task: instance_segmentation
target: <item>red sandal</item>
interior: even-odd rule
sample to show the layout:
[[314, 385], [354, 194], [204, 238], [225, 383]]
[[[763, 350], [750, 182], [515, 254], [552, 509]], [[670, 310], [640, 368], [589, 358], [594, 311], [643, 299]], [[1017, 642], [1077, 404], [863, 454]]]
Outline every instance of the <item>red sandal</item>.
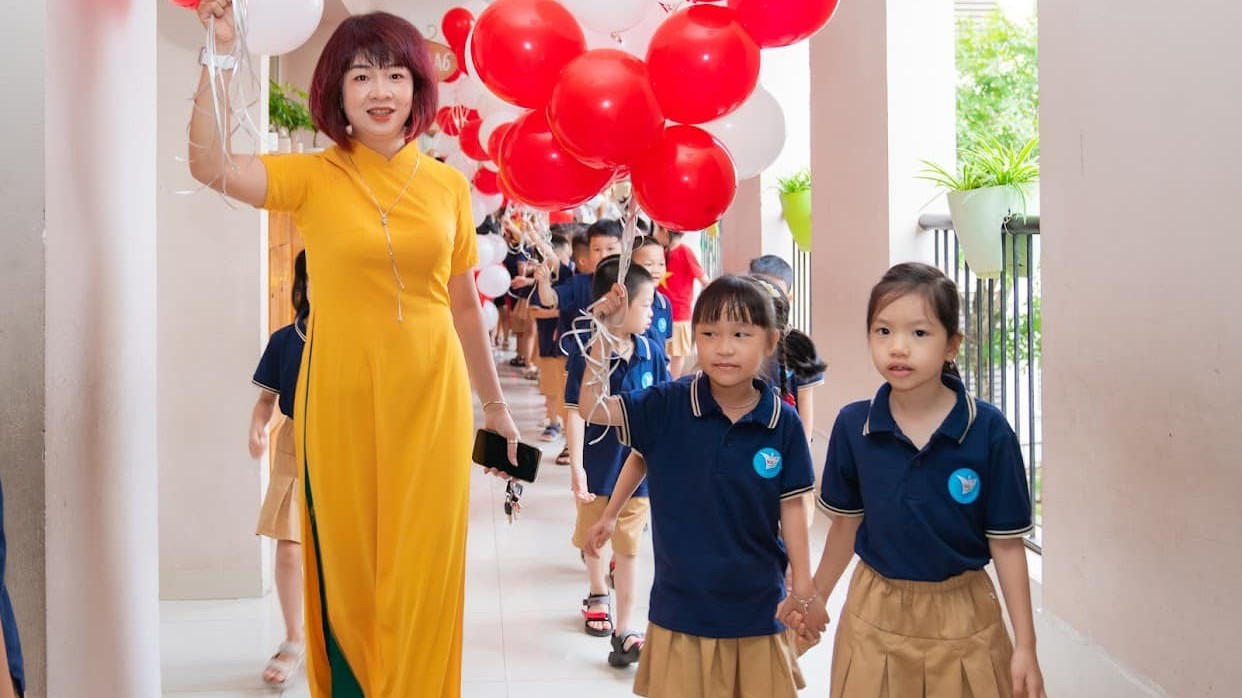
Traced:
[[[593, 637], [606, 637], [611, 635], [613, 630], [612, 625], [610, 594], [591, 594], [583, 600], [582, 613], [584, 621], [584, 632]], [[608, 611], [589, 611], [590, 606], [606, 606]], [[607, 628], [592, 628], [590, 623], [607, 623]]]

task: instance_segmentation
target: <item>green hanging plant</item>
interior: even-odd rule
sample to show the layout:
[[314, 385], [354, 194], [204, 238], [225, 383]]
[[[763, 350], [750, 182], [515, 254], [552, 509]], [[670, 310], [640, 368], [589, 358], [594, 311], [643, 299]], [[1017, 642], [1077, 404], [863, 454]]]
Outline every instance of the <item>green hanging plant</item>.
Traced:
[[318, 135], [309, 109], [306, 105], [308, 94], [289, 83], [283, 85], [271, 80], [269, 99], [269, 121], [272, 128], [285, 135], [291, 135], [299, 130], [308, 130]]
[[811, 173], [807, 167], [787, 177], [779, 177], [777, 181], [783, 216], [797, 245], [803, 250], [809, 252], [812, 244], [811, 191]]

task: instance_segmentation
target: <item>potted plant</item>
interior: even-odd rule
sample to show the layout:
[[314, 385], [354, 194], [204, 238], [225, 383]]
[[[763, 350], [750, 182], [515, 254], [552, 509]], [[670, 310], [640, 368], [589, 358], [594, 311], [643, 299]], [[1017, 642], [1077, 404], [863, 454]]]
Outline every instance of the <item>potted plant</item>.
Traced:
[[935, 163], [923, 160], [924, 168], [918, 176], [945, 189], [954, 228], [970, 268], [978, 277], [998, 277], [1003, 268], [1002, 227], [1012, 215], [1026, 215], [1028, 202], [1037, 197], [1039, 166], [1035, 150], [1039, 143], [1037, 136], [1018, 148], [993, 141], [959, 151], [959, 171], [954, 173]]
[[790, 176], [778, 178], [778, 187], [783, 216], [797, 245], [803, 250], [809, 252], [812, 244], [811, 209], [811, 175], [809, 169], [805, 168]]
[[279, 134], [281, 138], [292, 138], [293, 134], [300, 129], [310, 130], [313, 134], [312, 147], [318, 134], [309, 110], [306, 105], [307, 93], [288, 83], [283, 85], [271, 80], [269, 99], [269, 119], [270, 127]]

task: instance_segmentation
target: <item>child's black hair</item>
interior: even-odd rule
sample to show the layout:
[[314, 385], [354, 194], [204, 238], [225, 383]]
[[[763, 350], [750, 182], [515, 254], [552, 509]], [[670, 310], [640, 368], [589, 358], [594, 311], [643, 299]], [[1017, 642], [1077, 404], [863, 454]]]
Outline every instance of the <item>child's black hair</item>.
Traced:
[[587, 231], [587, 236], [588, 240], [598, 237], [606, 237], [618, 240], [622, 239], [623, 228], [621, 223], [614, 219], [601, 219], [590, 225]]
[[710, 283], [703, 291], [694, 307], [692, 318], [692, 328], [701, 324], [718, 322], [724, 319], [755, 325], [768, 332], [779, 332], [781, 328], [777, 323], [776, 313], [770, 294], [752, 278], [735, 275], [723, 275]]
[[794, 288], [794, 272], [790, 264], [782, 258], [776, 255], [764, 255], [749, 261], [749, 271], [750, 275], [756, 275], [778, 279], [785, 284], [786, 293]]
[[633, 248], [635, 251], [645, 247], [662, 247], [661, 243], [653, 236], [647, 235], [639, 235], [635, 237]]
[[555, 249], [563, 249], [570, 246], [570, 241], [567, 236], [559, 233], [553, 232], [550, 236], [550, 244]]
[[585, 254], [589, 249], [589, 241], [585, 234], [575, 234], [570, 238], [572, 247], [572, 254], [576, 257], [580, 254]]
[[[620, 255], [611, 255], [600, 261], [595, 270], [592, 285], [592, 300], [597, 300], [608, 293], [617, 282], [620, 266]], [[644, 267], [631, 263], [625, 278], [625, 287], [627, 292], [632, 300], [643, 286], [649, 284], [654, 285], [654, 279]]]
[[304, 249], [296, 255], [294, 266], [294, 278], [291, 290], [291, 301], [298, 317], [305, 317], [309, 315], [310, 309], [310, 303], [308, 293], [308, 276], [306, 264], [306, 253]]
[[752, 279], [767, 292], [772, 301], [777, 323], [780, 330], [780, 339], [777, 349], [778, 375], [770, 377], [778, 386], [781, 396], [793, 394], [793, 390], [788, 384], [788, 372], [792, 371], [794, 376], [801, 379], [809, 379], [819, 375], [827, 368], [827, 364], [820, 359], [813, 341], [801, 331], [789, 326], [790, 308], [787, 296], [769, 279], [763, 276], [753, 275]]
[[[901, 263], [890, 268], [873, 288], [870, 295], [867, 312], [867, 329], [869, 333], [879, 312], [899, 298], [906, 295], [917, 294], [925, 299], [934, 316], [945, 329], [950, 339], [959, 335], [960, 298], [956, 284], [937, 268], [923, 263]], [[943, 371], [960, 378], [960, 374], [953, 362], [945, 361]]]

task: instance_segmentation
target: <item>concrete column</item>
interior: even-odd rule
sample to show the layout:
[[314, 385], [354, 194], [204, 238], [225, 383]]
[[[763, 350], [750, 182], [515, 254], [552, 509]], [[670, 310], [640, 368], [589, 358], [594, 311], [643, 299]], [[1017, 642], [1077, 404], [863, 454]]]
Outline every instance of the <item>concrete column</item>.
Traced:
[[156, 3], [121, 0], [84, 3], [73, 0], [47, 0], [47, 12], [47, 159], [46, 336], [48, 695], [111, 698], [150, 698], [160, 694], [156, 458], [155, 144], [151, 136], [156, 127], [155, 53]]
[[735, 200], [721, 222], [721, 247], [723, 268], [726, 273], [747, 273], [749, 260], [763, 254], [763, 231], [761, 197], [761, 177], [755, 177], [740, 182]]
[[13, 601], [21, 635], [29, 696], [45, 696], [46, 636], [46, 595], [44, 535], [45, 507], [44, 452], [44, 204], [44, 54], [45, 9], [41, 3], [13, 3], [0, 30], [0, 82], [6, 86], [7, 104], [0, 117], [5, 138], [4, 157], [0, 159], [0, 324], [0, 444], [0, 481], [3, 485], [7, 557], [6, 582]]
[[871, 396], [881, 380], [872, 365], [866, 347], [865, 310], [870, 288], [892, 263], [911, 260], [932, 261], [933, 239], [916, 228], [920, 210], [935, 194], [930, 186], [914, 178], [922, 158], [952, 163], [954, 144], [955, 76], [953, 42], [953, 3], [948, 0], [887, 0], [883, 2], [843, 2], [827, 28], [811, 40], [811, 162], [813, 173], [814, 243], [813, 320], [814, 340], [830, 365], [827, 384], [819, 392], [816, 419], [818, 428], [829, 429], [841, 405]]
[[[157, 298], [158, 335], [159, 511], [160, 590], [162, 599], [251, 598], [264, 593], [267, 543], [253, 534], [266, 479], [267, 463], [250, 459], [247, 450], [248, 421], [258, 391], [249, 382], [267, 337], [266, 214], [243, 204], [228, 205], [219, 195], [191, 180], [186, 162], [186, 126], [199, 73], [197, 57], [203, 42], [203, 30], [192, 14], [168, 1], [158, 2], [156, 150], [152, 162], [159, 180], [155, 206], [159, 232]], [[265, 125], [267, 60], [255, 59], [253, 76], [239, 75], [258, 106], [250, 114], [255, 124]], [[257, 139], [240, 132], [233, 137], [235, 150], [253, 150]]]

